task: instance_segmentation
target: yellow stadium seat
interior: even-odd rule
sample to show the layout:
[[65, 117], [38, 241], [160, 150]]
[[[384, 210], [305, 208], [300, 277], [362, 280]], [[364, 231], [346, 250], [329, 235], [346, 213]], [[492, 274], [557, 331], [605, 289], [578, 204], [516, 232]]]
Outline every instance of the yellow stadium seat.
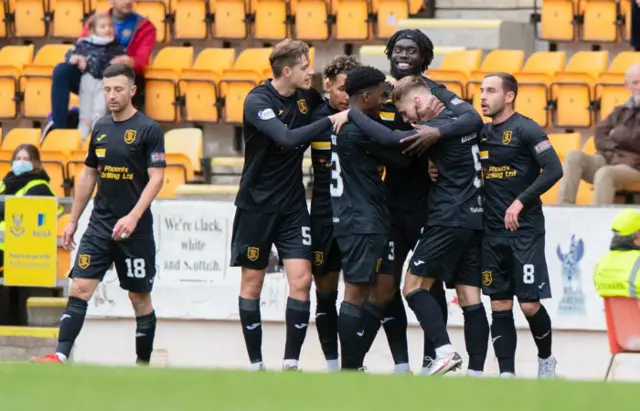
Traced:
[[73, 151], [81, 150], [82, 141], [81, 140], [81, 131], [78, 129], [54, 129], [47, 134], [44, 140], [41, 144], [41, 150], [53, 152], [60, 152], [68, 155]]
[[621, 36], [623, 40], [628, 41], [631, 39], [631, 26], [632, 28], [631, 20], [632, 22], [631, 15], [632, 17], [631, 8], [631, 0], [622, 0], [618, 2], [620, 6], [620, 12], [622, 19], [623, 17], [624, 24], [621, 30], [622, 33]]
[[253, 25], [253, 37], [257, 39], [266, 40], [281, 40], [287, 38], [289, 34], [289, 28], [287, 22], [287, 4], [285, 0], [254, 0], [250, 2], [251, 8], [251, 12], [255, 17], [255, 21]]
[[223, 78], [220, 83], [222, 92], [225, 97], [224, 117], [224, 121], [228, 123], [241, 123], [243, 120], [243, 106], [244, 100], [250, 90], [260, 83], [264, 72], [269, 66], [269, 56], [272, 50], [271, 48], [256, 48], [254, 49], [246, 49], [239, 55], [234, 67], [223, 71]]
[[583, 180], [581, 180], [579, 184], [578, 191], [576, 197], [576, 205], [589, 205], [593, 203], [593, 185]]
[[600, 103], [600, 111], [599, 115], [600, 119], [606, 118], [614, 108], [625, 103], [631, 95], [630, 91], [624, 86], [625, 75], [630, 66], [640, 63], [640, 52], [625, 51], [617, 54], [606, 73], [601, 73], [595, 86], [595, 94]]
[[63, 152], [57, 151], [52, 151], [40, 150], [41, 159], [45, 170], [50, 178], [50, 183], [57, 197], [62, 197], [66, 196], [65, 181], [66, 176], [65, 169], [69, 161], [69, 156]]
[[576, 26], [574, 23], [574, 16], [577, 11], [577, 0], [575, 3], [571, 0], [543, 0], [541, 10], [540, 37], [545, 40], [563, 42], [570, 42], [576, 39]]
[[166, 160], [167, 166], [164, 172], [164, 183], [162, 188], [158, 195], [158, 198], [174, 198], [176, 193], [176, 188], [187, 183], [189, 181], [193, 179], [193, 171], [190, 160], [187, 156], [181, 153], [166, 153]]
[[368, 4], [367, 0], [334, 0], [333, 5], [333, 11], [336, 17], [336, 23], [334, 27], [334, 37], [339, 40], [365, 40], [369, 38], [368, 9]]
[[[189, 159], [192, 171], [199, 172], [201, 171], [201, 160], [203, 157], [203, 141], [204, 139], [202, 130], [197, 128], [181, 128], [167, 131], [165, 135], [165, 153], [180, 153], [184, 155]], [[193, 174], [190, 174], [189, 180], [193, 180]]]
[[20, 87], [23, 93], [23, 100], [21, 104], [21, 112], [24, 118], [46, 118], [51, 111], [51, 78], [55, 65], [63, 61], [66, 53], [71, 47], [71, 45], [56, 44], [48, 44], [41, 47], [38, 51], [32, 63], [24, 66], [23, 73], [20, 79]]
[[593, 102], [595, 101], [595, 85], [600, 74], [607, 70], [608, 60], [608, 51], [580, 51], [575, 53], [568, 63], [565, 70], [557, 73], [551, 88], [552, 99], [556, 102], [556, 114], [553, 122], [555, 127], [566, 128], [582, 127], [586, 128], [590, 127], [595, 119]]
[[325, 0], [291, 0], [290, 5], [291, 13], [295, 18], [295, 22], [292, 29], [294, 38], [305, 40], [327, 40], [330, 35], [330, 30], [327, 24], [331, 10], [330, 2]]
[[[214, 38], [231, 39], [243, 39], [247, 37], [248, 33], [246, 19], [248, 12], [248, 7], [244, 0], [210, 0], [210, 8], [215, 10], [215, 21], [212, 34]], [[211, 3], [215, 3], [215, 7], [211, 7]]]
[[[86, 158], [87, 150], [72, 151], [66, 166], [66, 174], [68, 178], [72, 181], [73, 188], [77, 187], [77, 180], [81, 173], [85, 167], [84, 163]], [[97, 190], [97, 183], [92, 195], [94, 197]], [[70, 190], [70, 194], [73, 195], [73, 190]]]
[[8, 33], [7, 32], [7, 25], [6, 21], [7, 17], [6, 11], [6, 7], [0, 7], [0, 38], [6, 38]]
[[185, 120], [192, 122], [217, 122], [219, 118], [219, 108], [216, 100], [223, 95], [219, 87], [220, 82], [224, 70], [232, 67], [235, 59], [235, 49], [231, 48], [223, 49], [209, 48], [202, 51], [197, 57], [192, 67], [183, 69], [179, 85], [181, 93], [185, 98]]
[[70, 38], [75, 39], [80, 36], [83, 27], [84, 9], [84, 5], [83, 0], [50, 0], [50, 11], [54, 12], [54, 17], [50, 27], [51, 27], [51, 36], [58, 38]]
[[428, 69], [427, 76], [431, 79], [445, 85], [450, 90], [462, 98], [466, 98], [466, 85], [472, 72], [480, 69], [482, 54], [482, 50], [463, 50], [450, 53], [446, 55], [438, 69]]
[[1, 150], [6, 151], [13, 152], [19, 145], [24, 144], [31, 144], [40, 147], [40, 135], [41, 133], [39, 129], [31, 128], [14, 128], [5, 135], [2, 141]]
[[[93, 13], [106, 13], [111, 7], [109, 0], [89, 0], [91, 1]], [[134, 10], [135, 8], [135, 2], [134, 4]]]
[[385, 39], [391, 37], [397, 29], [397, 23], [401, 20], [409, 18], [409, 2], [406, 0], [373, 0], [371, 3], [373, 12], [376, 16], [376, 29], [374, 34], [376, 38], [381, 38]]
[[617, 3], [614, 1], [592, 0], [580, 0], [580, 6], [583, 14], [583, 23], [580, 32], [580, 38], [584, 41], [601, 43], [612, 42], [617, 42], [619, 35], [619, 29], [616, 23], [617, 13]]
[[581, 144], [581, 133], [567, 133], [565, 134], [549, 134], [548, 137], [561, 162], [563, 161], [568, 151], [573, 150], [580, 150]]
[[3, 47], [0, 51], [0, 119], [13, 119], [18, 115], [19, 104], [15, 101], [16, 93], [19, 89], [18, 81], [25, 65], [31, 63], [33, 59], [34, 49], [34, 45], [18, 46], [10, 46]]
[[43, 0], [12, 0], [9, 2], [10, 10], [14, 13], [13, 32], [13, 37], [17, 37], [38, 38], [46, 36], [45, 8]]
[[145, 113], [149, 116], [157, 121], [168, 122], [180, 122], [180, 111], [176, 99], [179, 93], [178, 84], [183, 69], [191, 67], [193, 62], [193, 57], [194, 51], [193, 47], [164, 47], [159, 51], [150, 68], [145, 71]]
[[[63, 280], [67, 278], [71, 267], [71, 257], [70, 259], [71, 252], [59, 246], [57, 249], [57, 257], [56, 259], [57, 263], [56, 280]], [[60, 239], [66, 227], [69, 223], [70, 219], [70, 214], [65, 214], [60, 216], [58, 220], [58, 225], [57, 238]]]
[[135, 12], [146, 18], [153, 24], [156, 29], [156, 41], [160, 43], [167, 41], [167, 28], [166, 17], [169, 13], [169, 8], [168, 6], [169, 0], [164, 1], [160, 0], [145, 0], [135, 2]]
[[172, 5], [174, 9], [174, 22], [173, 26], [174, 32], [174, 38], [177, 40], [192, 40], [190, 39], [202, 40], [206, 39], [208, 33], [207, 20], [207, 3], [202, 0], [173, 0]]
[[582, 146], [582, 151], [587, 154], [595, 154], [597, 151], [595, 144], [595, 140], [594, 136], [591, 136], [585, 143], [583, 147]]

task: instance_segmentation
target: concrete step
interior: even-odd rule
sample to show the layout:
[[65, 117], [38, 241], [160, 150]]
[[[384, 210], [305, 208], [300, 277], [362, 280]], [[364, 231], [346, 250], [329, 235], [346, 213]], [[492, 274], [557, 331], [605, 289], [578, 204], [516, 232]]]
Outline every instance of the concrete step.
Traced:
[[56, 348], [58, 335], [58, 327], [0, 327], [0, 361], [29, 361], [32, 357], [36, 356], [40, 357], [54, 352]]
[[60, 324], [60, 319], [65, 309], [67, 302], [67, 297], [30, 297], [27, 301], [27, 313], [29, 326], [42, 327], [56, 327]]

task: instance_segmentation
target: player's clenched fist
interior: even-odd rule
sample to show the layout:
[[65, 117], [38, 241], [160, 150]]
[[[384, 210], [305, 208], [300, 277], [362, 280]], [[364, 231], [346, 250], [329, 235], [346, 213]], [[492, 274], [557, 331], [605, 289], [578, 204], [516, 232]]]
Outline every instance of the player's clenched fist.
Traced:
[[69, 222], [65, 228], [62, 235], [62, 245], [65, 250], [71, 251], [75, 249], [75, 245], [74, 236], [77, 229], [77, 222]]
[[125, 240], [131, 236], [137, 226], [138, 220], [137, 218], [131, 215], [127, 215], [127, 216], [120, 218], [115, 225], [112, 234], [112, 238], [116, 241]]

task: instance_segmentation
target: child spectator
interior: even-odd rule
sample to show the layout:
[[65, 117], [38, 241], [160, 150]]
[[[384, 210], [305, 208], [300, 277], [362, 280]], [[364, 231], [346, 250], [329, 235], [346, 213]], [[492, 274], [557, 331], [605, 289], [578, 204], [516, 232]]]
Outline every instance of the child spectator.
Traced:
[[82, 73], [79, 90], [80, 104], [79, 123], [78, 127], [82, 133], [82, 140], [85, 141], [96, 121], [107, 114], [105, 99], [102, 89], [103, 80], [103, 73], [114, 57], [125, 54], [125, 49], [114, 35], [113, 23], [110, 15], [103, 13], [96, 13], [88, 20], [89, 33], [88, 37], [80, 38], [67, 54], [65, 61], [72, 65], [76, 65]]

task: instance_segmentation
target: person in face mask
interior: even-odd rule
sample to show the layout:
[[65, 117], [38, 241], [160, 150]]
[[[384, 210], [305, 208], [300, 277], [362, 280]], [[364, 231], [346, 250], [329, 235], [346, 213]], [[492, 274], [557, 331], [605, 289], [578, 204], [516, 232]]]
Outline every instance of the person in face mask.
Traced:
[[[0, 184], [0, 195], [5, 196], [55, 196], [53, 189], [49, 183], [50, 179], [42, 165], [38, 148], [30, 144], [22, 144], [17, 147], [13, 153], [12, 158], [12, 170], [5, 176]], [[5, 203], [1, 200], [0, 205], [0, 232], [4, 234], [5, 228], [5, 223], [4, 219], [5, 211]], [[3, 266], [4, 244], [4, 236], [2, 235], [0, 242], [0, 266]]]
[[69, 51], [66, 56], [66, 60], [69, 64], [76, 65], [82, 73], [79, 91], [80, 104], [79, 111], [79, 123], [78, 127], [82, 133], [82, 138], [84, 142], [96, 121], [107, 114], [105, 100], [102, 89], [103, 72], [114, 58], [125, 54], [125, 48], [114, 35], [114, 29], [111, 16], [104, 13], [96, 13], [88, 20], [89, 35], [80, 39]]
[[593, 184], [593, 204], [598, 205], [610, 204], [614, 202], [616, 192], [634, 184], [640, 183], [640, 64], [635, 64], [628, 69], [625, 78], [625, 87], [631, 92], [632, 96], [625, 104], [617, 107], [603, 120], [595, 128], [595, 145], [598, 152], [593, 155], [577, 150], [568, 151], [563, 166], [564, 176], [560, 181], [558, 193], [558, 204], [575, 204], [578, 189], [581, 179]]

